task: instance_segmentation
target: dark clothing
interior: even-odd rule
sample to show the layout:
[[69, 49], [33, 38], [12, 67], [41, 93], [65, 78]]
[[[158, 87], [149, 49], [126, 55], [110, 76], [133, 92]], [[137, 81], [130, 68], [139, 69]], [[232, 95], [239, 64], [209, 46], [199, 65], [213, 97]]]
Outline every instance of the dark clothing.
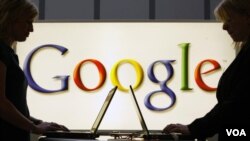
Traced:
[[[8, 99], [22, 114], [28, 118], [30, 117], [29, 114], [26, 98], [27, 82], [24, 74], [22, 70], [19, 66], [18, 58], [16, 54], [14, 53], [13, 49], [3, 43], [0, 42], [0, 59], [6, 66], [6, 81], [5, 94]], [[0, 118], [0, 141], [28, 141], [30, 140], [30, 136], [29, 132], [23, 130], [12, 125], [5, 121]]]
[[250, 43], [247, 43], [240, 52], [224, 73], [220, 79], [217, 90], [216, 94], [218, 102], [211, 111], [207, 113], [204, 117], [194, 120], [188, 127], [192, 135], [199, 138], [203, 138], [210, 137], [219, 132], [219, 140], [222, 141], [222, 134], [226, 134], [225, 129], [230, 127], [232, 128], [236, 128], [240, 127], [249, 129], [250, 123], [250, 109], [249, 111], [250, 104], [249, 99], [250, 101]]

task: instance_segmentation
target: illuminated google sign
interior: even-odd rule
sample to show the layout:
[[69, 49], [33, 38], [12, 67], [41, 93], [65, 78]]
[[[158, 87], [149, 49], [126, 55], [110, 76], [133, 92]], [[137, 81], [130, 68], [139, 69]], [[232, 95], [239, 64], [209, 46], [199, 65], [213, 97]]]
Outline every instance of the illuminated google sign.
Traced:
[[[176, 60], [169, 60], [157, 60], [151, 63], [148, 67], [147, 71], [147, 75], [151, 82], [159, 84], [160, 90], [153, 91], [147, 94], [144, 100], [144, 103], [147, 108], [151, 110], [160, 111], [165, 110], [171, 108], [175, 104], [176, 100], [176, 96], [173, 90], [170, 89], [167, 85], [168, 81], [171, 79], [174, 74], [174, 70], [171, 63]], [[81, 61], [75, 66], [73, 76], [74, 81], [77, 87], [84, 91], [93, 91], [98, 89], [102, 87], [106, 80], [106, 76], [107, 72], [104, 64], [100, 60], [94, 59], [86, 59]], [[62, 46], [54, 44], [46, 44], [37, 47], [30, 52], [27, 56], [24, 63], [24, 71], [26, 76], [28, 80], [29, 86], [36, 91], [44, 93], [51, 93], [63, 91], [68, 90], [69, 75], [61, 76], [55, 76], [54, 78], [61, 81], [61, 87], [56, 90], [51, 90], [43, 88], [36, 83], [32, 76], [31, 69], [30, 70], [32, 58], [41, 48], [53, 48], [59, 50], [63, 55], [69, 50]], [[129, 59], [123, 59], [116, 62], [111, 69], [110, 76], [112, 84], [118, 86], [118, 89], [122, 91], [128, 91], [128, 88], [123, 86], [119, 80], [117, 72], [119, 67], [123, 64], [127, 64], [132, 65], [136, 73], [136, 81], [134, 85], [133, 83], [133, 88], [136, 89], [142, 84], [144, 77], [144, 71], [141, 66], [140, 63], [135, 60]], [[202, 78], [202, 74], [205, 74], [213, 72], [221, 68], [220, 64], [215, 60], [211, 59], [203, 60], [197, 64], [195, 69], [194, 76], [196, 83], [199, 87], [205, 91], [215, 91], [216, 89], [215, 87], [209, 86], [204, 82]], [[81, 68], [86, 62], [94, 64], [97, 68], [99, 73], [99, 81], [96, 87], [92, 88], [89, 88], [84, 85], [83, 80], [80, 73]], [[182, 64], [181, 70], [182, 74], [181, 79], [181, 90], [185, 91], [186, 90], [191, 90], [188, 83], [188, 57], [189, 43], [182, 43], [178, 45], [181, 49], [182, 55]], [[171, 102], [167, 107], [160, 108], [155, 106], [151, 103], [151, 97], [157, 93], [164, 93], [170, 98]], [[155, 76], [154, 69], [157, 64], [161, 64], [166, 68], [168, 75], [166, 79], [160, 82]], [[214, 67], [201, 73], [201, 67], [206, 63], [209, 63]]]

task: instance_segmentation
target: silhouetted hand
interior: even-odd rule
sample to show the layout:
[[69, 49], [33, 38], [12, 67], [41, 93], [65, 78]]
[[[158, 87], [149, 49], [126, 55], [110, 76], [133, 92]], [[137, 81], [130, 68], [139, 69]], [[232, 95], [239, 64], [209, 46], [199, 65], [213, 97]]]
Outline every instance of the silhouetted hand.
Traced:
[[166, 126], [163, 130], [163, 132], [168, 133], [181, 133], [187, 135], [191, 134], [190, 133], [190, 132], [187, 125], [177, 124], [170, 124]]
[[48, 131], [69, 131], [69, 129], [62, 125], [52, 122], [41, 122], [40, 124], [36, 125], [36, 127], [32, 132], [36, 134], [42, 134], [47, 132]]

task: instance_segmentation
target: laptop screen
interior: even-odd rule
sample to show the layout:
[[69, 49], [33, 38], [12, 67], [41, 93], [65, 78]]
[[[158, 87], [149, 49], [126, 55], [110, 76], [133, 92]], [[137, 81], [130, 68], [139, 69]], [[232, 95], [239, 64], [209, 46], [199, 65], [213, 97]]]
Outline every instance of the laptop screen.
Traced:
[[91, 129], [92, 134], [93, 133], [96, 133], [99, 126], [108, 108], [115, 93], [117, 89], [117, 86], [116, 86], [110, 90], [100, 110], [97, 117], [96, 118], [96, 119]]
[[130, 84], [130, 88], [132, 95], [133, 99], [136, 109], [135, 107], [137, 115], [140, 121], [140, 123], [143, 129], [143, 131], [145, 135], [149, 135], [149, 132], [144, 119], [138, 103], [133, 90], [132, 86]]

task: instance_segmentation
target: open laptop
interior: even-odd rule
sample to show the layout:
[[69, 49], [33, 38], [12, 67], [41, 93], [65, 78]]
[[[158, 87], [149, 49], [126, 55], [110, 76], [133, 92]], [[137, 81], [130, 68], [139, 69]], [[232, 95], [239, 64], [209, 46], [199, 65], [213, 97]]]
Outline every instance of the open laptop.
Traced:
[[133, 99], [136, 109], [135, 107], [137, 115], [139, 119], [143, 130], [142, 134], [141, 134], [144, 139], [151, 139], [155, 140], [153, 139], [160, 140], [173, 140], [173, 139], [175, 140], [176, 138], [174, 134], [168, 134], [164, 133], [160, 130], [151, 130], [149, 131], [143, 116], [140, 108], [136, 98], [135, 95], [134, 91], [131, 85], [129, 86], [132, 94]]
[[44, 134], [47, 138], [62, 138], [79, 139], [94, 139], [100, 136], [97, 133], [98, 128], [108, 108], [115, 93], [117, 89], [117, 86], [116, 86], [110, 90], [99, 112], [97, 117], [96, 117], [95, 121], [92, 126], [92, 128], [88, 131], [77, 131], [73, 130], [68, 132], [62, 131], [51, 131]]

